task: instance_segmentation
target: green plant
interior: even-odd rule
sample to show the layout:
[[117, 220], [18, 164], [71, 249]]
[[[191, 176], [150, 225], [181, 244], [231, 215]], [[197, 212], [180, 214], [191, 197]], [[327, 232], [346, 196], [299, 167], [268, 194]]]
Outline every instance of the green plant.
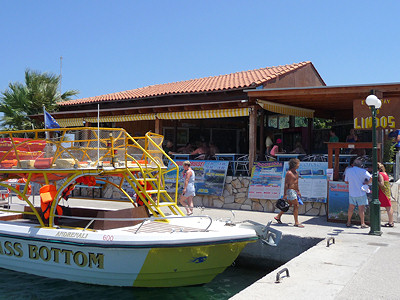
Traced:
[[[384, 142], [383, 157], [383, 163], [391, 163], [393, 162], [393, 158], [395, 155], [395, 144], [393, 144], [392, 140], [389, 139]], [[392, 164], [389, 164], [385, 165], [385, 168], [388, 173], [392, 173], [393, 169], [393, 165]]]

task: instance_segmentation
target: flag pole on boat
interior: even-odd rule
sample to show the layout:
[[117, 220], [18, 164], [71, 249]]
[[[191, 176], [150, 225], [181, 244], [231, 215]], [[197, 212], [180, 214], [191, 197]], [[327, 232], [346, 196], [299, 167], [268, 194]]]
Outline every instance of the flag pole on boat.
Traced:
[[[44, 126], [46, 130], [47, 129], [46, 112], [45, 106], [43, 105], [44, 122]], [[45, 136], [48, 141], [49, 138], [49, 132], [47, 131], [45, 131]]]

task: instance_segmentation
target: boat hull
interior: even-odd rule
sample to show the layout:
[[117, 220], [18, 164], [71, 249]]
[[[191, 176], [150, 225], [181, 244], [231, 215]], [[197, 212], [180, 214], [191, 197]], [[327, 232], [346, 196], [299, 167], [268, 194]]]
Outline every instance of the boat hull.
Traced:
[[145, 287], [170, 287], [202, 284], [209, 282], [217, 275], [225, 270], [237, 257], [241, 251], [252, 239], [201, 243], [188, 245], [163, 245], [146, 247], [145, 245], [132, 245], [126, 244], [120, 245], [106, 244], [78, 243], [64, 240], [35, 238], [24, 236], [3, 234], [0, 237], [0, 267], [16, 271], [47, 277], [92, 284], [116, 286]]

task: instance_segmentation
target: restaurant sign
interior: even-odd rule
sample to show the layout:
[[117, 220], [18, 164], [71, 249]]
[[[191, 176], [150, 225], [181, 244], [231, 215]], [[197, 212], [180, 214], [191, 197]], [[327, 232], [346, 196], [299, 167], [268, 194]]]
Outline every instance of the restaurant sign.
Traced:
[[[376, 117], [377, 125], [376, 123], [377, 128], [386, 129], [395, 129], [400, 125], [395, 122], [400, 123], [400, 98], [382, 98], [382, 106], [377, 111], [377, 119]], [[365, 129], [372, 129], [372, 118], [371, 111], [364, 99], [364, 100], [353, 100], [353, 109], [354, 127], [356, 130]]]

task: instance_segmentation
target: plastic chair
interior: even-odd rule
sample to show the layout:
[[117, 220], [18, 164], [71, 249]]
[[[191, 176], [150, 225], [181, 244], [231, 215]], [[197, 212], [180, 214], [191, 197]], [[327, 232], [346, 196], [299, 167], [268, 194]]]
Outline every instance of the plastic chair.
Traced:
[[265, 155], [266, 162], [267, 161], [275, 161], [278, 160], [274, 157], [270, 155]]
[[244, 172], [248, 177], [249, 175], [249, 156], [247, 155], [246, 155], [239, 157], [235, 162], [235, 168], [236, 172], [235, 176], [238, 172]]

